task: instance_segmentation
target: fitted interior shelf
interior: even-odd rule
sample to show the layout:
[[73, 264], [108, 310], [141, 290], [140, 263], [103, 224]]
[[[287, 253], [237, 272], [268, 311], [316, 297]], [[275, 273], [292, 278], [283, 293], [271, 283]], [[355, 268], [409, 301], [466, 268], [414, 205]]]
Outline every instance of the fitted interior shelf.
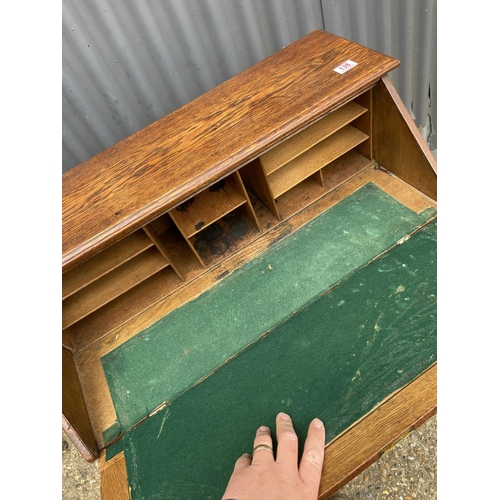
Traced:
[[217, 183], [179, 206], [170, 212], [170, 215], [183, 234], [188, 238], [190, 238], [202, 230], [228, 213], [247, 202], [246, 198], [237, 190], [234, 179], [230, 177]]
[[182, 286], [183, 282], [170, 266], [161, 270], [107, 304], [101, 307], [91, 314], [69, 328], [72, 339], [72, 346], [75, 351], [79, 351], [88, 347], [112, 331], [131, 320], [158, 302], [167, 297]]
[[62, 282], [63, 300], [77, 292], [97, 279], [116, 268], [145, 250], [153, 246], [153, 243], [143, 231], [136, 231], [116, 244], [98, 254], [94, 257], [81, 265], [63, 274]]
[[331, 162], [367, 139], [367, 135], [351, 126], [347, 125], [345, 127], [289, 162], [268, 176], [270, 188], [274, 198], [277, 198], [287, 191]]
[[63, 275], [63, 326], [65, 342], [80, 350], [101, 338], [197, 277], [205, 268], [214, 266], [245, 247], [259, 237], [263, 229], [270, 230], [282, 219], [290, 217], [370, 164], [371, 160], [354, 150], [357, 146], [367, 140], [369, 131], [358, 118], [369, 115], [369, 97], [362, 98], [348, 103], [325, 116], [305, 129], [282, 142], [253, 161], [201, 191]]
[[[227, 225], [216, 223], [229, 214], [234, 212], [241, 207], [247, 219], [253, 224], [256, 229], [260, 231], [260, 226], [247, 192], [239, 173], [235, 172], [196, 195], [169, 212], [170, 216], [184, 237], [203, 266], [207, 265], [212, 260], [211, 255], [224, 255], [228, 245], [220, 238], [226, 233]], [[219, 244], [218, 249], [212, 252], [206, 250], [208, 246], [213, 249]]]
[[[289, 199], [311, 200], [311, 192], [315, 192], [318, 185], [325, 193], [325, 167], [352, 150], [363, 157], [362, 165], [371, 162], [370, 131], [371, 127], [370, 110], [370, 90], [322, 118], [315, 123], [282, 142], [240, 170], [244, 182], [275, 217], [280, 220], [290, 215]], [[349, 160], [337, 165], [336, 170], [349, 170]], [[279, 201], [291, 190], [294, 192], [283, 202]], [[300, 202], [295, 207], [303, 207], [304, 203]]]
[[106, 274], [63, 302], [63, 328], [67, 328], [140, 283], [170, 264], [155, 248], [150, 248], [122, 265], [118, 268]]
[[354, 150], [351, 150], [327, 165], [321, 170], [323, 183], [321, 186], [313, 177], [309, 177], [280, 196], [276, 202], [282, 217], [285, 220], [291, 217], [296, 213], [322, 197], [325, 196], [325, 192], [330, 192], [367, 168], [374, 162]]
[[366, 108], [353, 101], [352, 101], [326, 116], [300, 133], [282, 143], [260, 157], [261, 164], [264, 171], [268, 176], [292, 160], [339, 130], [343, 127], [368, 111]]

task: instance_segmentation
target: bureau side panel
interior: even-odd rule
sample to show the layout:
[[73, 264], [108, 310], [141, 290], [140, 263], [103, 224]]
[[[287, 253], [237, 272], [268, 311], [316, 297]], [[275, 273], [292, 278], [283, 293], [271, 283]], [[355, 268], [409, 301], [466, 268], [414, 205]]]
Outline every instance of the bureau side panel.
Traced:
[[63, 429], [76, 447], [87, 461], [92, 461], [97, 458], [98, 453], [89, 416], [82, 389], [73, 357], [72, 353], [64, 348], [62, 348], [62, 397]]
[[375, 161], [381, 166], [433, 199], [437, 200], [437, 166], [435, 160], [389, 78], [385, 75], [373, 90], [373, 153]]

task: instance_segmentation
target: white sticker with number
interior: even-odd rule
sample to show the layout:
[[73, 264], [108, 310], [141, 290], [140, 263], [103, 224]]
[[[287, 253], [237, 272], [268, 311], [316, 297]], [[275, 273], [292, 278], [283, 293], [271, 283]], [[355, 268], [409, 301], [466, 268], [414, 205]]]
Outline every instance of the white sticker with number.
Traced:
[[350, 60], [348, 60], [333, 70], [334, 71], [340, 74], [343, 74], [351, 69], [357, 65], [358, 63], [355, 62]]

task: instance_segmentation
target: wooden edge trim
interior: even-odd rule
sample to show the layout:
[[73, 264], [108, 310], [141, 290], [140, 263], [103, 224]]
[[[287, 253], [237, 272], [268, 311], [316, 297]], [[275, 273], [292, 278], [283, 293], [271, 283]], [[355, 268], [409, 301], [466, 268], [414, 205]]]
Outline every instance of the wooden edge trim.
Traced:
[[371, 412], [328, 444], [325, 450], [325, 456], [321, 483], [319, 493], [319, 500], [326, 500], [342, 487], [377, 460], [397, 442], [423, 423], [437, 412], [437, 364], [436, 363], [412, 382], [387, 399]]
[[393, 100], [406, 124], [414, 136], [431, 167], [437, 175], [437, 161], [429, 150], [429, 146], [423, 138], [414, 121], [409, 114], [407, 109], [388, 75], [384, 75], [381, 79], [382, 83]]
[[83, 457], [87, 462], [93, 462], [98, 458], [92, 451], [85, 443], [74, 428], [72, 427], [70, 423], [67, 419], [63, 413], [62, 415], [62, 428], [65, 433]]
[[108, 461], [104, 461], [104, 455], [101, 456], [100, 465], [100, 480], [101, 500], [130, 500], [130, 494], [124, 452], [122, 451], [113, 457]]

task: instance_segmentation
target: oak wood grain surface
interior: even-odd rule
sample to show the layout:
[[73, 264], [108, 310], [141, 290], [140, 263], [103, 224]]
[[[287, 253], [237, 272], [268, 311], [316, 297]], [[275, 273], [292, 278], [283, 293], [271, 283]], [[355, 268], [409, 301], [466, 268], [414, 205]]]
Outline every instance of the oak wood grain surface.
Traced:
[[374, 157], [379, 164], [432, 198], [437, 200], [437, 163], [429, 148], [389, 78], [383, 77], [373, 90], [373, 151]]
[[[272, 146], [340, 106], [371, 86], [382, 76], [399, 65], [398, 60], [320, 30], [316, 30], [112, 147], [63, 174], [63, 271], [79, 263], [234, 171]], [[350, 58], [359, 64], [343, 75], [332, 70]]]
[[129, 500], [130, 498], [125, 458], [123, 451], [107, 461], [105, 461], [103, 456], [100, 461], [100, 474], [101, 500]]

